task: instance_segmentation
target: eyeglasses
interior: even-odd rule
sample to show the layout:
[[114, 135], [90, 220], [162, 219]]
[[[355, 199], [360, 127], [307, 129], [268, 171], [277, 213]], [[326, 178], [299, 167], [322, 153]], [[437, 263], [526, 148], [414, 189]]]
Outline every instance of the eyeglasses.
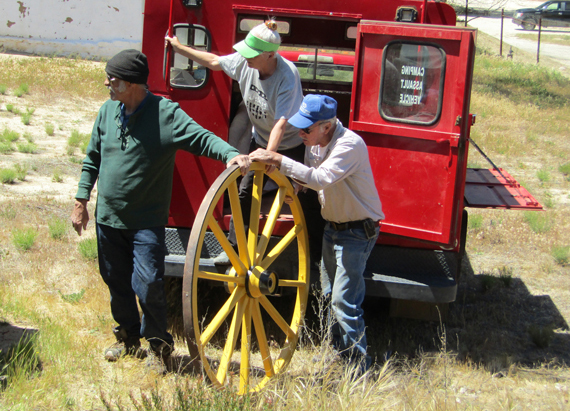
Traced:
[[[311, 134], [311, 132], [315, 130], [320, 123], [317, 123], [311, 126], [311, 127], [303, 128], [299, 129], [302, 131], [306, 134]], [[310, 128], [312, 127], [312, 129]]]
[[114, 77], [110, 77], [107, 73], [107, 80], [110, 82], [114, 82], [112, 81], [118, 80]]

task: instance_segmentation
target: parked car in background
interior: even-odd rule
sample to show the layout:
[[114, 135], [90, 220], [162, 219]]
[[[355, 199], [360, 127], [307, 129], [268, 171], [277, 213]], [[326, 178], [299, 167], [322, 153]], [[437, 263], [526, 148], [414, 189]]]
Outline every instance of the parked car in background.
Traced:
[[540, 24], [540, 20], [542, 17], [542, 27], [566, 27], [570, 26], [570, 1], [548, 1], [535, 8], [529, 8], [519, 9], [515, 11], [512, 20], [514, 24], [519, 25], [525, 30], [532, 30]]

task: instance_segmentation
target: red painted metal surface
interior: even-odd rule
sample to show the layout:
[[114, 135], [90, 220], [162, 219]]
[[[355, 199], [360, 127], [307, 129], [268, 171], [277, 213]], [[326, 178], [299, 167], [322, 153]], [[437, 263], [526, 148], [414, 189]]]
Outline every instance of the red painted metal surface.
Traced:
[[[185, 8], [180, 0], [148, 0], [145, 2], [142, 51], [149, 57], [150, 74], [148, 84], [153, 93], [166, 96], [179, 103], [183, 109], [201, 125], [227, 140], [231, 110], [232, 82], [223, 72], [213, 72], [205, 87], [195, 90], [184, 90], [167, 87], [168, 70], [162, 71], [165, 58], [164, 36], [172, 25], [183, 23], [204, 25], [212, 34], [212, 52], [222, 55], [232, 53], [232, 45], [245, 37], [246, 33], [238, 33], [236, 29], [237, 19], [241, 15], [255, 16], [264, 19], [270, 16], [287, 19], [292, 22], [293, 32], [283, 38], [283, 44], [331, 47], [354, 50], [355, 41], [345, 39], [344, 27], [349, 23], [354, 25], [363, 19], [393, 21], [399, 6], [414, 7], [419, 13], [427, 3], [426, 23], [455, 25], [455, 13], [449, 5], [435, 2], [390, 0], [382, 2], [381, 8], [376, 0], [362, 0], [358, 2], [343, 0], [328, 1], [324, 9], [321, 0], [249, 0], [245, 1], [231, 0], [204, 0], [199, 8]], [[210, 185], [223, 169], [223, 164], [181, 152], [177, 158], [169, 222], [171, 226], [190, 227], [201, 202]]]
[[[350, 128], [359, 133], [368, 144], [370, 157], [386, 217], [381, 233], [447, 246], [456, 246], [459, 240], [463, 202], [464, 179], [466, 167], [466, 140], [468, 136], [469, 100], [474, 48], [474, 32], [450, 27], [433, 27], [408, 24], [381, 23], [363, 21], [359, 27], [355, 73], [355, 81], [353, 85]], [[432, 125], [399, 123], [382, 118], [378, 107], [383, 65], [383, 54], [390, 43], [401, 40], [413, 44], [434, 45], [443, 51], [445, 58], [445, 74], [441, 98], [441, 110], [439, 119]]]

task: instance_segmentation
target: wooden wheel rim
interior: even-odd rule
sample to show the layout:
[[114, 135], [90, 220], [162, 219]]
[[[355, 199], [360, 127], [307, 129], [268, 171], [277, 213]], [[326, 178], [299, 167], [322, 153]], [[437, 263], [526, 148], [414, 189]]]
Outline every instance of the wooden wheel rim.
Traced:
[[[254, 162], [249, 169], [255, 173], [249, 232], [245, 233], [239, 200], [237, 182], [241, 172], [237, 166], [227, 169], [216, 179], [203, 200], [192, 228], [187, 250], [183, 282], [183, 314], [185, 334], [190, 354], [195, 360], [199, 357], [204, 370], [213, 384], [220, 388], [226, 385], [231, 358], [236, 350], [235, 344], [241, 330], [239, 377], [239, 393], [243, 394], [249, 391], [258, 391], [266, 385], [270, 378], [284, 371], [290, 361], [295, 350], [305, 312], [309, 288], [309, 261], [308, 238], [304, 217], [299, 201], [289, 180], [277, 170], [268, 176], [279, 186], [263, 231], [259, 233], [259, 221], [265, 165]], [[293, 315], [290, 322], [284, 319], [266, 296], [260, 294], [255, 282], [261, 272], [270, 268], [272, 262], [289, 247], [293, 239], [297, 240], [299, 266], [297, 280], [279, 280], [279, 286], [292, 288], [295, 294]], [[207, 324], [202, 324], [198, 312], [199, 296], [199, 279], [224, 282], [232, 292], [222, 307]], [[199, 265], [204, 238], [209, 227], [231, 259], [233, 276], [201, 271]], [[238, 245], [239, 255], [234, 252], [221, 229], [213, 216], [217, 204], [226, 190], [229, 196]], [[290, 206], [295, 226], [272, 248], [268, 250], [268, 244], [286, 195], [292, 197], [293, 201]], [[262, 319], [261, 307], [284, 334], [285, 342], [278, 352], [272, 356]], [[213, 336], [220, 331], [222, 323], [232, 317], [223, 352], [212, 359], [207, 356], [206, 350]], [[252, 372], [251, 357], [251, 342], [255, 336], [263, 365], [263, 378], [252, 384], [249, 377]], [[212, 365], [219, 362], [216, 373]]]

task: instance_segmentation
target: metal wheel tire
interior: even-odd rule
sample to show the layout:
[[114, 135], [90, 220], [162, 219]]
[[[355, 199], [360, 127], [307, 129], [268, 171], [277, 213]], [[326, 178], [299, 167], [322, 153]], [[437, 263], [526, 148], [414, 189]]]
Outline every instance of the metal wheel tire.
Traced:
[[537, 26], [529, 19], [525, 19], [521, 24], [522, 28], [525, 30], [532, 30]]
[[[272, 377], [282, 372], [290, 362], [297, 344], [302, 323], [305, 313], [309, 289], [309, 258], [308, 237], [303, 213], [299, 201], [289, 180], [277, 170], [268, 176], [279, 186], [262, 231], [259, 218], [263, 193], [264, 164], [252, 163], [250, 170], [255, 171], [251, 216], [249, 230], [245, 232], [238, 192], [239, 169], [235, 166], [224, 171], [211, 186], [200, 207], [192, 229], [187, 250], [183, 282], [183, 313], [185, 334], [191, 357], [199, 359], [203, 368], [213, 385], [219, 388], [227, 386], [237, 387], [237, 377], [239, 374], [239, 393], [243, 394], [262, 389]], [[232, 264], [224, 274], [202, 270], [199, 265], [205, 234], [210, 229], [228, 256]], [[217, 221], [220, 216], [218, 204], [224, 193], [228, 194], [238, 242], [238, 254], [234, 251]], [[292, 197], [294, 202], [290, 206], [294, 222], [294, 227], [271, 248], [269, 241], [286, 196]], [[275, 277], [271, 270], [272, 263], [287, 249], [296, 245], [298, 260], [298, 272], [286, 273], [287, 279]], [[279, 312], [282, 297], [273, 295], [278, 287], [288, 297], [284, 300], [291, 305], [286, 315]], [[211, 290], [216, 293], [215, 304], [201, 307]]]

